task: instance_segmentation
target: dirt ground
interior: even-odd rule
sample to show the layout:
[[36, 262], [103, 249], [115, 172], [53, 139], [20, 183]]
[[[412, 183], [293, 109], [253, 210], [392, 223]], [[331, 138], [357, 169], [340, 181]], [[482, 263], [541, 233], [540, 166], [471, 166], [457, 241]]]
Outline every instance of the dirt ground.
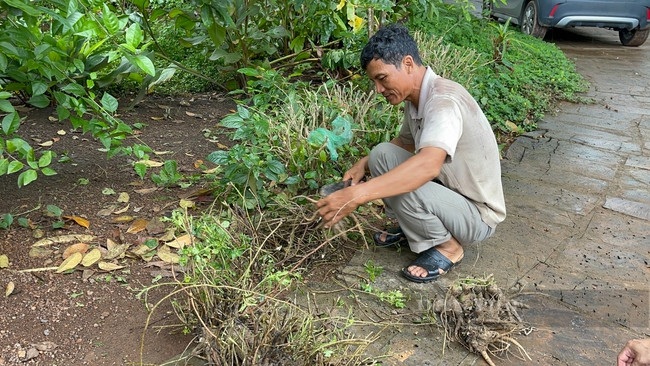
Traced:
[[[49, 247], [52, 251], [36, 258], [30, 251], [37, 240], [71, 234], [85, 234], [97, 237], [87, 244], [106, 246], [107, 240], [132, 245], [142, 242], [147, 235], [161, 235], [165, 227], [153, 226], [138, 233], [126, 233], [132, 222], [115, 222], [116, 217], [127, 215], [151, 221], [167, 214], [178, 205], [179, 198], [203, 187], [195, 185], [185, 188], [146, 190], [156, 188], [148, 175], [143, 182], [134, 172], [129, 158], [122, 156], [108, 159], [99, 141], [71, 129], [69, 122], [52, 121], [53, 111], [49, 109], [27, 109], [22, 108], [24, 119], [19, 134], [35, 146], [46, 141], [55, 141], [50, 148], [58, 154], [52, 166], [59, 174], [51, 177], [39, 176], [38, 180], [23, 188], [17, 188], [16, 175], [0, 177], [0, 214], [11, 213], [15, 218], [30, 219], [31, 228], [20, 227], [15, 221], [10, 230], [0, 230], [0, 255], [6, 255], [10, 263], [8, 268], [0, 270], [0, 365], [117, 365], [140, 364], [141, 356], [144, 364], [158, 364], [182, 352], [193, 340], [192, 334], [181, 335], [177, 318], [167, 301], [153, 313], [148, 331], [144, 332], [149, 307], [169, 292], [169, 288], [161, 288], [151, 292], [147, 298], [138, 295], [140, 290], [153, 284], [164, 283], [169, 272], [141, 260], [124, 258], [114, 262], [125, 267], [115, 271], [91, 271], [56, 274], [54, 270], [37, 270], [59, 266], [63, 260], [63, 251], [74, 242], [55, 244]], [[122, 110], [119, 117], [128, 124], [140, 122], [148, 125], [135, 137], [145, 142], [155, 151], [165, 154], [152, 157], [156, 160], [176, 159], [180, 174], [187, 175], [202, 172], [195, 166], [198, 159], [207, 163], [206, 156], [228, 142], [206, 135], [207, 129], [214, 132], [220, 119], [236, 104], [219, 94], [201, 94], [184, 98], [150, 97], [130, 111]], [[54, 229], [51, 225], [58, 220], [49, 216], [46, 205], [55, 205], [63, 211], [63, 216], [76, 216], [87, 220], [90, 225], [86, 228], [69, 219], [64, 228]], [[129, 202], [118, 202], [118, 195], [123, 192], [129, 193]], [[10, 281], [15, 286], [9, 297], [4, 295]], [[70, 157], [69, 162], [57, 162], [63, 156]], [[142, 354], [140, 350], [143, 333], [145, 336]], [[38, 269], [31, 272], [17, 272], [29, 269]]]

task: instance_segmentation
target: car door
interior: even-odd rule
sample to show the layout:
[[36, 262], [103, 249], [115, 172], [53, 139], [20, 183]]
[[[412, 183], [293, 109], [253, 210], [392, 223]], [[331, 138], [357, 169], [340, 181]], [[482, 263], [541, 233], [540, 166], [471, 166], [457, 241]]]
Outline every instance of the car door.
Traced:
[[521, 12], [522, 9], [526, 0], [506, 0], [505, 4], [500, 1], [502, 0], [491, 0], [493, 3], [493, 14], [498, 17], [502, 18], [506, 18], [511, 17], [513, 23], [518, 23]]

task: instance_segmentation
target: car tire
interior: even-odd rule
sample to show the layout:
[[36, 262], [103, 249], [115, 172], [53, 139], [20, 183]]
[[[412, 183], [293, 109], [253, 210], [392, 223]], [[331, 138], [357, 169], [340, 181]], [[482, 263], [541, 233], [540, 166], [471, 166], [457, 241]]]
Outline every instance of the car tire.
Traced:
[[538, 19], [538, 6], [534, 0], [528, 2], [525, 7], [523, 11], [521, 16], [520, 23], [522, 33], [528, 34], [533, 36], [539, 38], [543, 39], [546, 33], [547, 28], [539, 24]]
[[621, 42], [624, 46], [637, 47], [641, 45], [645, 42], [648, 37], [650, 33], [650, 29], [642, 30], [637, 29], [630, 31], [626, 29], [622, 29], [624, 30], [619, 30], [619, 38]]

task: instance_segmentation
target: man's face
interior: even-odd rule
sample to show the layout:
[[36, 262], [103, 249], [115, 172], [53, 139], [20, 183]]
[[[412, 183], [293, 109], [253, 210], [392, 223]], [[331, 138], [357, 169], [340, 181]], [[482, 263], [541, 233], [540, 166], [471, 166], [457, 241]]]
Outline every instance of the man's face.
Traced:
[[386, 63], [379, 59], [374, 59], [368, 63], [366, 69], [367, 75], [375, 84], [376, 91], [382, 94], [391, 105], [396, 105], [408, 98], [412, 91], [413, 86], [408, 69], [403, 60], [400, 70], [394, 65]]

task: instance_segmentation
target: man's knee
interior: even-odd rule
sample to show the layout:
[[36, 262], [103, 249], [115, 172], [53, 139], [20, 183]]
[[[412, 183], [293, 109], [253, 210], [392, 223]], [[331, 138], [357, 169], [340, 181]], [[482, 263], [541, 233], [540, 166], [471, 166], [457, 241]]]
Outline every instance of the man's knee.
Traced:
[[385, 173], [393, 168], [400, 163], [396, 155], [397, 155], [399, 147], [389, 142], [377, 144], [370, 152], [369, 157], [368, 166], [373, 177], [375, 177]]

